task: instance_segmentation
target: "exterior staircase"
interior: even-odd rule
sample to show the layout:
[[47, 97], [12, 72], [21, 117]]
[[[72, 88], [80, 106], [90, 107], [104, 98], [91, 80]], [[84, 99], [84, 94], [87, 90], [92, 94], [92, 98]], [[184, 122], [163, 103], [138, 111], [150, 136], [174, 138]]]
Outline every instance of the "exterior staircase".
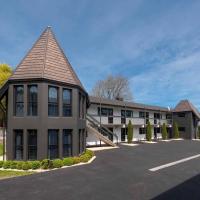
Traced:
[[87, 122], [87, 126], [88, 132], [89, 132], [95, 135], [99, 140], [104, 142], [106, 144], [114, 147], [117, 146], [112, 140], [114, 139], [112, 138], [115, 138], [118, 144], [118, 136], [114, 133], [108, 129], [104, 126], [101, 125], [100, 122], [90, 115], [88, 113], [86, 116]]

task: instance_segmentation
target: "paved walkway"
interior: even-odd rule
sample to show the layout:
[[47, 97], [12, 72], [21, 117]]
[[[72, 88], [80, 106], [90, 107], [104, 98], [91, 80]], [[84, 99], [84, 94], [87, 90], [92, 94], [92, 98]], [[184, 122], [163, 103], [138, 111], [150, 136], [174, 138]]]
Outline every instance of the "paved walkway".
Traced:
[[14, 200], [18, 199], [23, 200], [33, 200], [37, 199], [48, 200], [61, 200], [65, 199], [70, 200], [117, 200], [170, 199], [200, 199], [200, 192], [199, 187], [200, 183], [200, 179], [199, 175], [200, 171], [200, 158], [198, 158], [154, 172], [148, 170], [149, 169], [168, 163], [198, 154], [200, 151], [200, 143], [196, 141], [173, 141], [169, 142], [159, 142], [155, 144], [142, 144], [133, 147], [129, 146], [120, 146], [120, 148], [111, 149], [106, 151], [99, 151], [95, 152], [97, 157], [94, 162], [89, 165], [64, 169], [22, 177], [0, 181], [0, 200]]

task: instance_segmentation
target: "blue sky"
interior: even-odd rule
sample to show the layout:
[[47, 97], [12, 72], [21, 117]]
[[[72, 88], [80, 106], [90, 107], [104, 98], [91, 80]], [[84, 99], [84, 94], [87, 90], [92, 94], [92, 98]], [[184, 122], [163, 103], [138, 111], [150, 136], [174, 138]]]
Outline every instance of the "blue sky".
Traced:
[[46, 26], [51, 25], [56, 36], [83, 84], [89, 93], [97, 80], [101, 79], [110, 74], [121, 74], [129, 78], [134, 97], [134, 101], [144, 103], [173, 107], [181, 99], [190, 99], [200, 110], [200, 17], [200, 1], [196, 0], [150, 0], [128, 0], [124, 1], [118, 0], [103, 0], [99, 1], [91, 0], [61, 0], [57, 1], [45, 0], [18, 0], [6, 1], [0, 0], [0, 62], [4, 62], [9, 64], [15, 68], [27, 51], [30, 48]]

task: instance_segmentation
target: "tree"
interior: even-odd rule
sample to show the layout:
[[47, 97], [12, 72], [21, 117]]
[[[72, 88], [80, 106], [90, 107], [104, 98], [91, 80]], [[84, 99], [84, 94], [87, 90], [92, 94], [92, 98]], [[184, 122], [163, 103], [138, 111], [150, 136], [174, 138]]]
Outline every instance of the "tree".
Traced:
[[162, 139], [165, 140], [167, 139], [167, 134], [168, 136], [166, 125], [167, 124], [163, 123], [162, 130]]
[[128, 143], [131, 143], [133, 138], [133, 126], [131, 122], [131, 120], [129, 120], [128, 127], [128, 133], [127, 137]]
[[147, 141], [151, 141], [152, 139], [152, 134], [151, 125], [149, 121], [148, 121], [146, 133], [146, 139]]
[[[0, 88], [1, 88], [11, 75], [12, 73], [12, 68], [7, 64], [0, 64]], [[3, 112], [0, 108], [0, 124], [2, 124], [4, 117], [5, 117]], [[6, 99], [1, 100], [1, 102], [4, 106], [5, 108], [5, 101], [3, 101]]]
[[114, 76], [110, 75], [104, 80], [98, 80], [91, 92], [93, 96], [110, 99], [115, 100], [115, 99], [122, 100], [127, 100], [131, 101], [132, 99], [132, 95], [129, 84], [129, 80], [126, 78], [122, 76]]
[[174, 134], [174, 138], [177, 139], [179, 138], [179, 134], [178, 125], [175, 121], [173, 126]]
[[12, 73], [12, 68], [7, 64], [0, 64], [0, 87], [4, 86], [3, 85], [8, 79], [11, 75]]

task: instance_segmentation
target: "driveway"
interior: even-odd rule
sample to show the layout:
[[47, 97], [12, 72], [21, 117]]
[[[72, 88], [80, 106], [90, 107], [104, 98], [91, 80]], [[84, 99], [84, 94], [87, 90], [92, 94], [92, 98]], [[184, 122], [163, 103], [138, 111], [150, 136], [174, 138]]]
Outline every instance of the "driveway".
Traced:
[[0, 181], [0, 200], [20, 199], [18, 200], [49, 200], [53, 199], [58, 200], [107, 200], [146, 199], [200, 199], [200, 179], [199, 175], [200, 171], [200, 157], [193, 159], [153, 172], [149, 169], [185, 158], [196, 155], [200, 153], [200, 141], [172, 141], [170, 142], [160, 142], [156, 144], [142, 144], [133, 147], [125, 146], [110, 150], [100, 151], [95, 153], [97, 157], [94, 162], [88, 165], [62, 169], [44, 173], [4, 180]]

